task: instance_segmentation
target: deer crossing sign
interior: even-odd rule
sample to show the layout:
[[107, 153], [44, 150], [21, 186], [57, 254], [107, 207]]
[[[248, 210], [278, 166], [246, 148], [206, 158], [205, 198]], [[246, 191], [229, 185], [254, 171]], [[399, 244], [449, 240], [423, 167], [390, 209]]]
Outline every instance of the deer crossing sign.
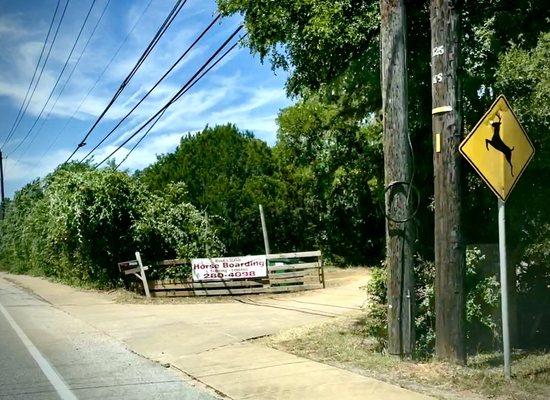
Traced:
[[487, 112], [460, 145], [459, 149], [461, 153], [480, 175], [490, 188], [502, 201], [506, 200], [526, 167], [535, 154], [533, 145], [517, 119], [505, 97], [501, 94], [495, 101]]

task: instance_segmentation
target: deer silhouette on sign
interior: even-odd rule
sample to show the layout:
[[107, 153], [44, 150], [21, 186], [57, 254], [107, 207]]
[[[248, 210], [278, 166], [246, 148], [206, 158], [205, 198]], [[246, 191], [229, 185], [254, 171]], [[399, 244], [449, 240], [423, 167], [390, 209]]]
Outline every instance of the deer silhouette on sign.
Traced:
[[501, 113], [499, 112], [495, 113], [498, 120], [494, 120], [489, 123], [493, 129], [493, 135], [491, 139], [485, 139], [486, 149], [489, 150], [488, 146], [490, 145], [496, 150], [502, 153], [510, 166], [512, 176], [514, 176], [513, 169], [512, 160], [512, 154], [514, 147], [510, 148], [505, 144], [500, 136], [500, 127], [502, 123]]

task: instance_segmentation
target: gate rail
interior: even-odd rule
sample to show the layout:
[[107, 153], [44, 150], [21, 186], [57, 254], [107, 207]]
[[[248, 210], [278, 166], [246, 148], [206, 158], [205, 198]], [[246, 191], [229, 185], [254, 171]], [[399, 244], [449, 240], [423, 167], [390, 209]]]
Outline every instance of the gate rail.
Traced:
[[[325, 288], [324, 266], [321, 251], [308, 251], [306, 252], [299, 252], [272, 254], [266, 256], [268, 263], [268, 272], [267, 277], [257, 278], [235, 278], [216, 281], [194, 281], [190, 279], [148, 280], [145, 271], [155, 268], [175, 268], [185, 266], [190, 266], [190, 259], [180, 259], [164, 260], [145, 267], [142, 262], [140, 254], [136, 251], [136, 260], [132, 260], [118, 263], [119, 270], [126, 275], [136, 274], [143, 284], [143, 290], [147, 297], [210, 296], [292, 292]], [[139, 271], [139, 276], [135, 273]]]

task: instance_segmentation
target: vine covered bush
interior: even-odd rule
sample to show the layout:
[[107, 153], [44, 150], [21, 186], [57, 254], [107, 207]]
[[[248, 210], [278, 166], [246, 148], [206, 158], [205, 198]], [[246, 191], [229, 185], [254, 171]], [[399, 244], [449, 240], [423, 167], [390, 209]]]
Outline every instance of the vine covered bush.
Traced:
[[[82, 284], [97, 287], [113, 287], [122, 283], [116, 262], [132, 258], [135, 251], [140, 249], [148, 259], [171, 257], [191, 257], [208, 252], [214, 255], [223, 250], [223, 246], [208, 222], [208, 217], [190, 204], [181, 201], [183, 188], [181, 184], [169, 188], [163, 195], [150, 193], [139, 181], [125, 173], [110, 168], [95, 170], [85, 165], [70, 164], [62, 167], [42, 180], [33, 181], [16, 193], [13, 200], [6, 205], [5, 218], [0, 224], [0, 266], [5, 270], [16, 273], [29, 273], [51, 277], [75, 284]], [[172, 271], [173, 274], [185, 275], [185, 271]]]
[[[220, 256], [224, 251], [224, 246], [211, 227], [209, 219], [205, 213], [198, 210], [191, 204], [185, 202], [186, 190], [182, 182], [168, 185], [162, 197], [158, 192], [148, 194], [147, 199], [143, 204], [142, 211], [139, 218], [134, 225], [135, 240], [139, 243], [139, 249], [145, 253], [148, 259], [157, 260], [173, 258], [213, 257]], [[152, 278], [187, 278], [191, 273], [189, 265], [176, 268], [153, 270], [151, 274]]]

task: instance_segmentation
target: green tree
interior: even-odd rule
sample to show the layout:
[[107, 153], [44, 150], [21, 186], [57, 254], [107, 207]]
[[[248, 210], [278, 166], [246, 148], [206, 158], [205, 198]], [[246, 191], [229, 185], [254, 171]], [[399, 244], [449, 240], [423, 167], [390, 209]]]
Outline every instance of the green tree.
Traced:
[[[219, 9], [225, 14], [244, 13], [246, 30], [250, 33], [247, 39], [247, 45], [263, 59], [269, 57], [274, 68], [281, 68], [291, 71], [287, 86], [289, 93], [297, 95], [309, 90], [316, 90], [338, 77], [353, 64], [362, 59], [366, 50], [376, 41], [378, 30], [378, 3], [374, 1], [345, 0], [341, 1], [309, 0], [264, 1], [260, 0], [218, 0]], [[357, 71], [365, 70], [357, 65]]]
[[252, 133], [239, 131], [235, 126], [230, 124], [211, 128], [207, 127], [200, 133], [184, 136], [175, 152], [160, 156], [157, 162], [138, 173], [140, 180], [153, 190], [159, 192], [165, 191], [170, 183], [184, 182], [187, 190], [186, 200], [198, 208], [218, 217], [213, 222], [226, 248], [226, 252], [233, 255], [257, 253], [263, 253], [263, 242], [259, 219], [258, 204], [262, 203], [266, 209], [271, 234], [275, 250], [279, 243], [286, 243], [277, 218], [283, 211], [279, 195], [284, 192], [283, 184], [274, 178], [275, 168], [271, 150], [264, 142], [254, 138]]
[[511, 47], [501, 58], [496, 74], [495, 90], [504, 93], [510, 101], [524, 128], [531, 139], [536, 149], [535, 157], [524, 173], [507, 203], [507, 215], [508, 241], [517, 273], [518, 311], [520, 335], [526, 345], [547, 345], [550, 332], [550, 298], [548, 292], [550, 285], [550, 205], [548, 201], [550, 197], [550, 188], [547, 178], [550, 174], [550, 67], [548, 63], [550, 56], [550, 31], [539, 35], [536, 46], [531, 49], [522, 48], [519, 44]]
[[380, 192], [381, 172], [381, 157], [380, 126], [374, 119], [362, 124], [344, 114], [338, 105], [328, 105], [313, 98], [281, 111], [278, 119], [279, 129], [276, 151], [282, 174], [288, 182], [289, 192], [287, 200], [293, 213], [293, 231], [306, 238], [322, 248], [329, 259], [339, 264], [363, 264], [370, 260], [379, 258], [383, 231], [381, 213], [373, 192]]

